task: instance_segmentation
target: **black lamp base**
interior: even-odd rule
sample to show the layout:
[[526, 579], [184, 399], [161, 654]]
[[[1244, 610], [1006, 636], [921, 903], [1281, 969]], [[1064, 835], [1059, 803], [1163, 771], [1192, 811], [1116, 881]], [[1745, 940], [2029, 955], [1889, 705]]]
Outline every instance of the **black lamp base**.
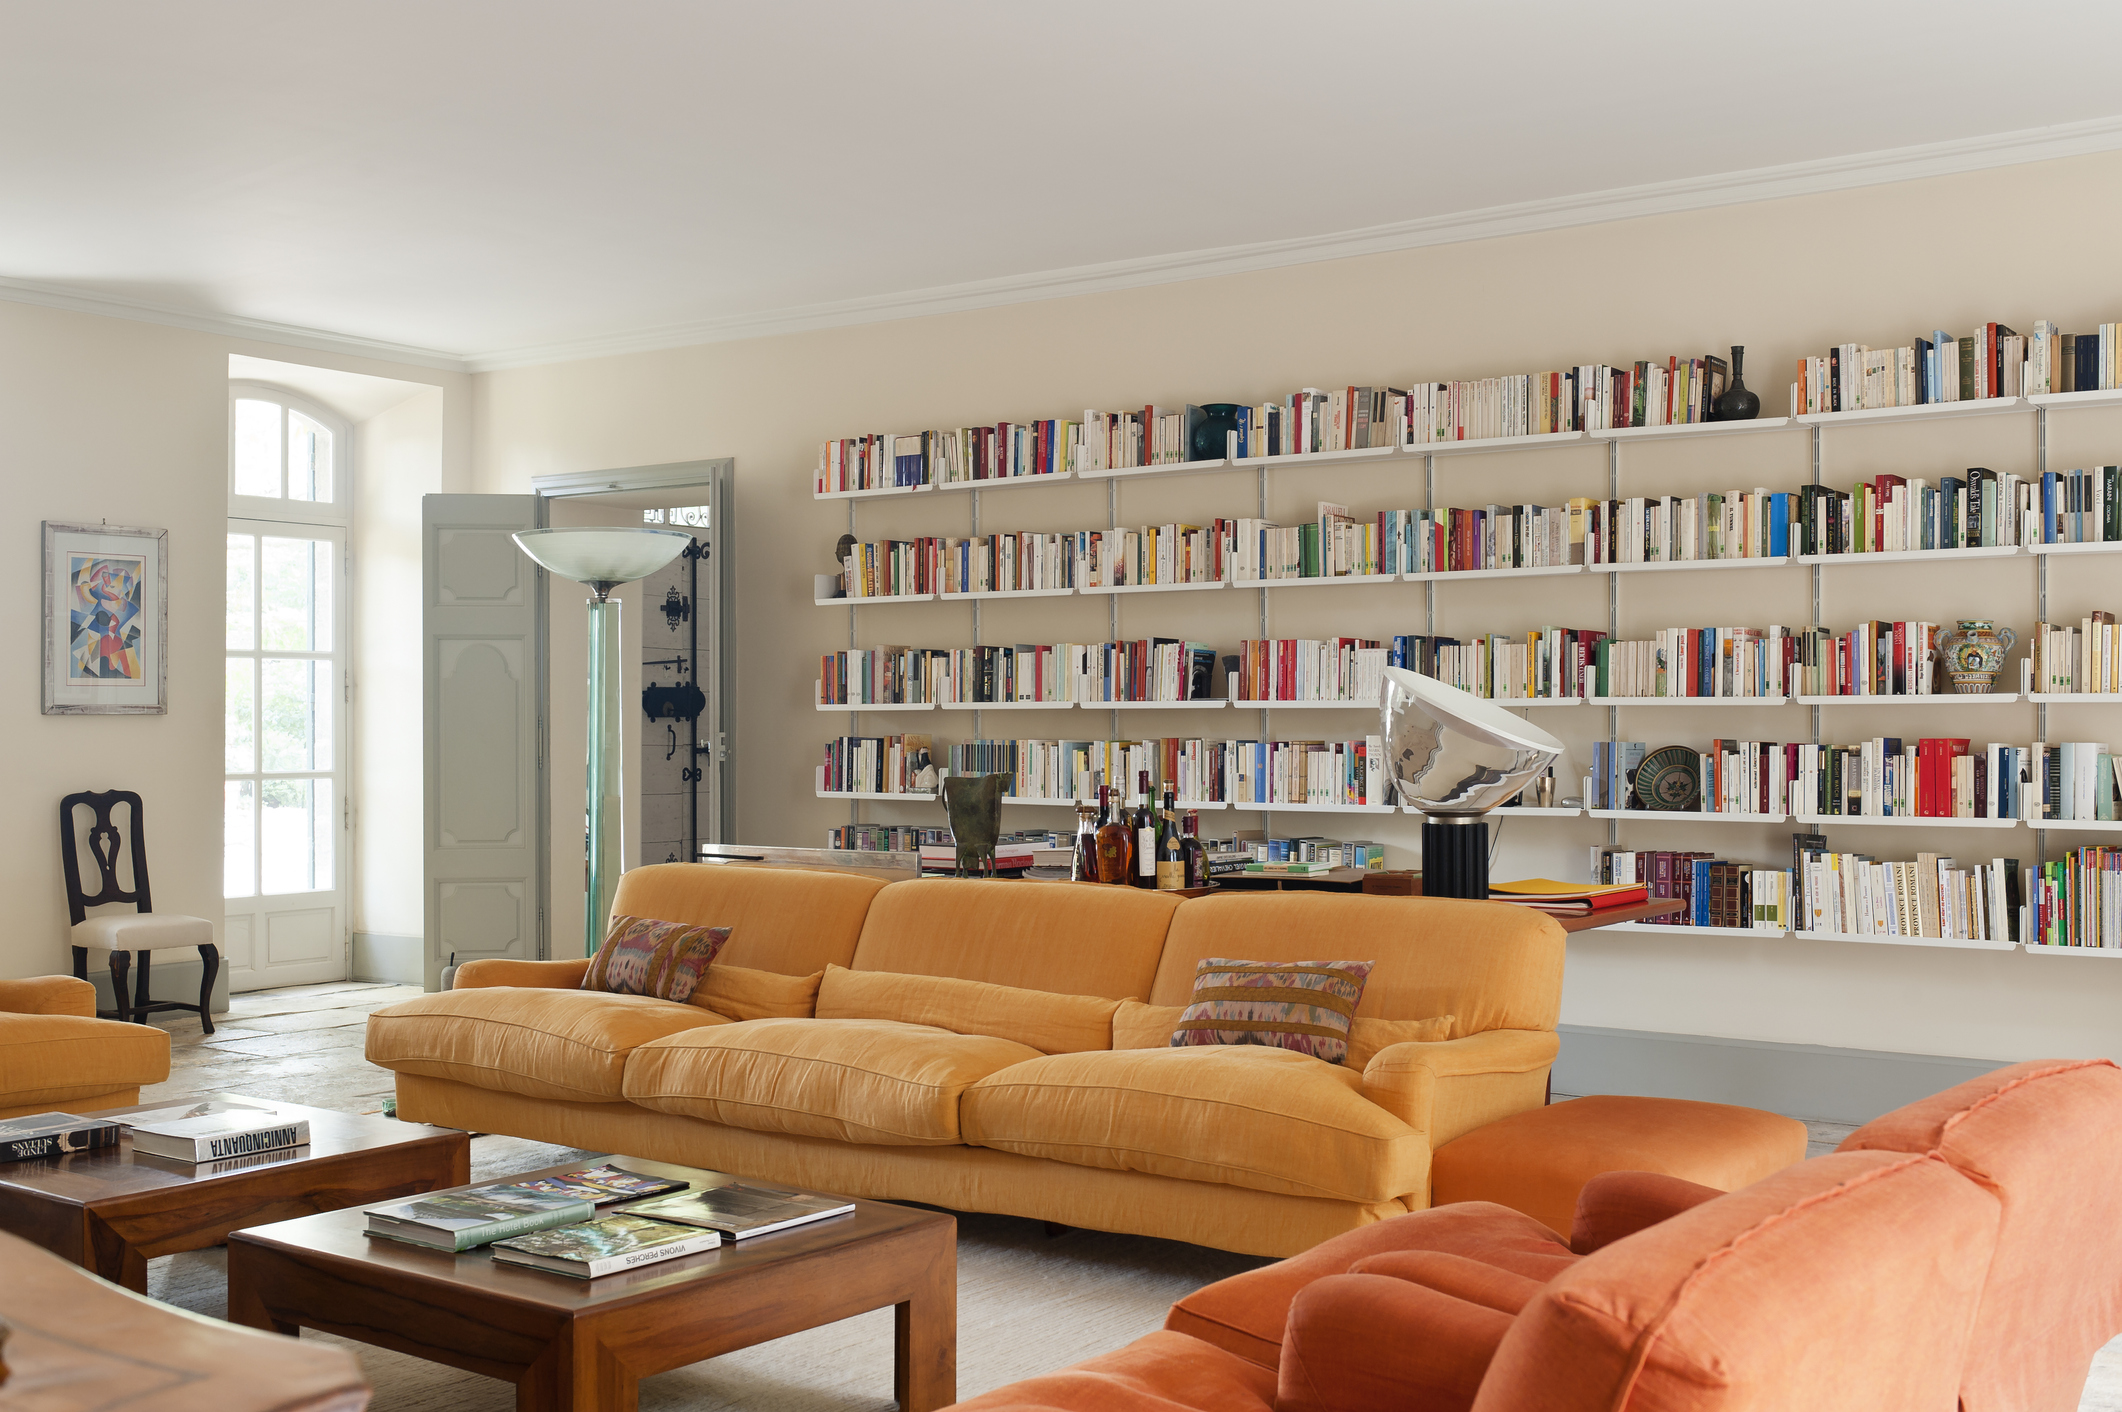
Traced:
[[1484, 818], [1469, 818], [1462, 821], [1426, 817], [1422, 836], [1423, 896], [1486, 900], [1489, 893], [1489, 831]]

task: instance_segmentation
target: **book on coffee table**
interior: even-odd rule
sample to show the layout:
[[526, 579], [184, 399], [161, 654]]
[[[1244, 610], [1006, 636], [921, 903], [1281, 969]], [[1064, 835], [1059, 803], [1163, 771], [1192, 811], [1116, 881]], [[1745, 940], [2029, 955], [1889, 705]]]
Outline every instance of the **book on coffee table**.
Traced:
[[720, 1232], [624, 1214], [613, 1214], [585, 1222], [539, 1231], [494, 1242], [492, 1256], [498, 1262], [520, 1265], [585, 1280], [716, 1248], [722, 1242]]
[[113, 1146], [119, 1141], [120, 1125], [114, 1122], [54, 1111], [26, 1115], [0, 1120], [0, 1162], [11, 1162]]
[[505, 1238], [594, 1219], [596, 1209], [590, 1200], [523, 1190], [514, 1184], [495, 1184], [459, 1191], [437, 1193], [415, 1199], [367, 1209], [366, 1234], [458, 1253]]
[[844, 1199], [788, 1188], [730, 1180], [715, 1185], [697, 1185], [686, 1192], [628, 1206], [626, 1213], [716, 1230], [739, 1240], [854, 1211], [854, 1204]]
[[230, 1100], [210, 1100], [127, 1115], [123, 1123], [132, 1133], [135, 1152], [195, 1163], [250, 1156], [299, 1146], [309, 1141], [309, 1124], [300, 1111], [267, 1103]]
[[558, 1177], [535, 1178], [512, 1184], [516, 1189], [591, 1201], [595, 1206], [642, 1199], [686, 1189], [688, 1184], [681, 1180], [660, 1178], [623, 1169], [610, 1164], [567, 1172]]

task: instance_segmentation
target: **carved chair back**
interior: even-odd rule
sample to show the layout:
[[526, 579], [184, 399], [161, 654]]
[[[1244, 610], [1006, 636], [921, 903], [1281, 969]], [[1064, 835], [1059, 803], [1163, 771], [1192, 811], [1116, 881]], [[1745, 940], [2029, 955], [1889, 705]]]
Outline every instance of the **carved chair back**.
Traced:
[[[150, 886], [145, 856], [141, 797], [133, 791], [114, 790], [102, 792], [78, 792], [64, 797], [60, 803], [60, 842], [71, 920], [76, 925], [85, 920], [88, 908], [109, 903], [132, 902], [140, 913], [152, 912]], [[84, 843], [96, 870], [97, 889], [92, 894], [84, 889], [80, 854]], [[77, 809], [89, 809], [93, 818], [84, 834], [77, 826]], [[125, 805], [126, 829], [124, 837], [113, 820], [114, 809]], [[128, 889], [120, 881], [121, 852], [129, 868], [132, 886]]]

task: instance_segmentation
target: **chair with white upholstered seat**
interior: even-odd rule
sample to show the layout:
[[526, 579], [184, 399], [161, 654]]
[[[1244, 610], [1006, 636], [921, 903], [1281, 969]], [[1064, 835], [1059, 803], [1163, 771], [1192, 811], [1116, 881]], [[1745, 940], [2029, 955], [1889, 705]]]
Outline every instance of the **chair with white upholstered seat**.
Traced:
[[[109, 1017], [143, 1024], [148, 1013], [169, 1010], [193, 1011], [200, 1016], [204, 1032], [212, 1035], [211, 999], [220, 964], [211, 921], [195, 917], [152, 913], [140, 795], [129, 790], [69, 794], [60, 803], [62, 859], [71, 918], [74, 976], [87, 980], [87, 951], [93, 948], [107, 951], [116, 1007]], [[150, 957], [158, 950], [196, 947], [204, 965], [198, 1004], [149, 999]], [[85, 806], [94, 816], [84, 838], [98, 874], [99, 888], [93, 895], [83, 889], [76, 810]], [[133, 903], [136, 913], [87, 917], [88, 908], [113, 903]], [[122, 803], [126, 808], [128, 826], [124, 838], [112, 821], [113, 809]], [[121, 853], [131, 875], [132, 888], [121, 887], [119, 877]], [[137, 992], [128, 984], [128, 969], [134, 955], [138, 956]]]

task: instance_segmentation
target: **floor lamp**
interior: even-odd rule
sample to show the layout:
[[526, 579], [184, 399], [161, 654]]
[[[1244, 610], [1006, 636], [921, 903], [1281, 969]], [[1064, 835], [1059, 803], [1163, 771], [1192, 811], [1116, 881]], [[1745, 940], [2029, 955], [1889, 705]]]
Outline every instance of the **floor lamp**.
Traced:
[[1564, 751], [1563, 742], [1493, 702], [1414, 672], [1387, 666], [1381, 705], [1387, 757], [1400, 801], [1423, 812], [1423, 892], [1424, 896], [1487, 899], [1489, 878], [1486, 812], [1508, 801]]
[[621, 674], [621, 603], [610, 598], [613, 589], [662, 569], [692, 541], [689, 532], [668, 529], [586, 527], [528, 530], [512, 535], [516, 543], [532, 560], [550, 572], [590, 587], [595, 596], [587, 601], [588, 625], [586, 808], [587, 873], [583, 954], [593, 955], [601, 944], [622, 868], [623, 704], [619, 697]]

